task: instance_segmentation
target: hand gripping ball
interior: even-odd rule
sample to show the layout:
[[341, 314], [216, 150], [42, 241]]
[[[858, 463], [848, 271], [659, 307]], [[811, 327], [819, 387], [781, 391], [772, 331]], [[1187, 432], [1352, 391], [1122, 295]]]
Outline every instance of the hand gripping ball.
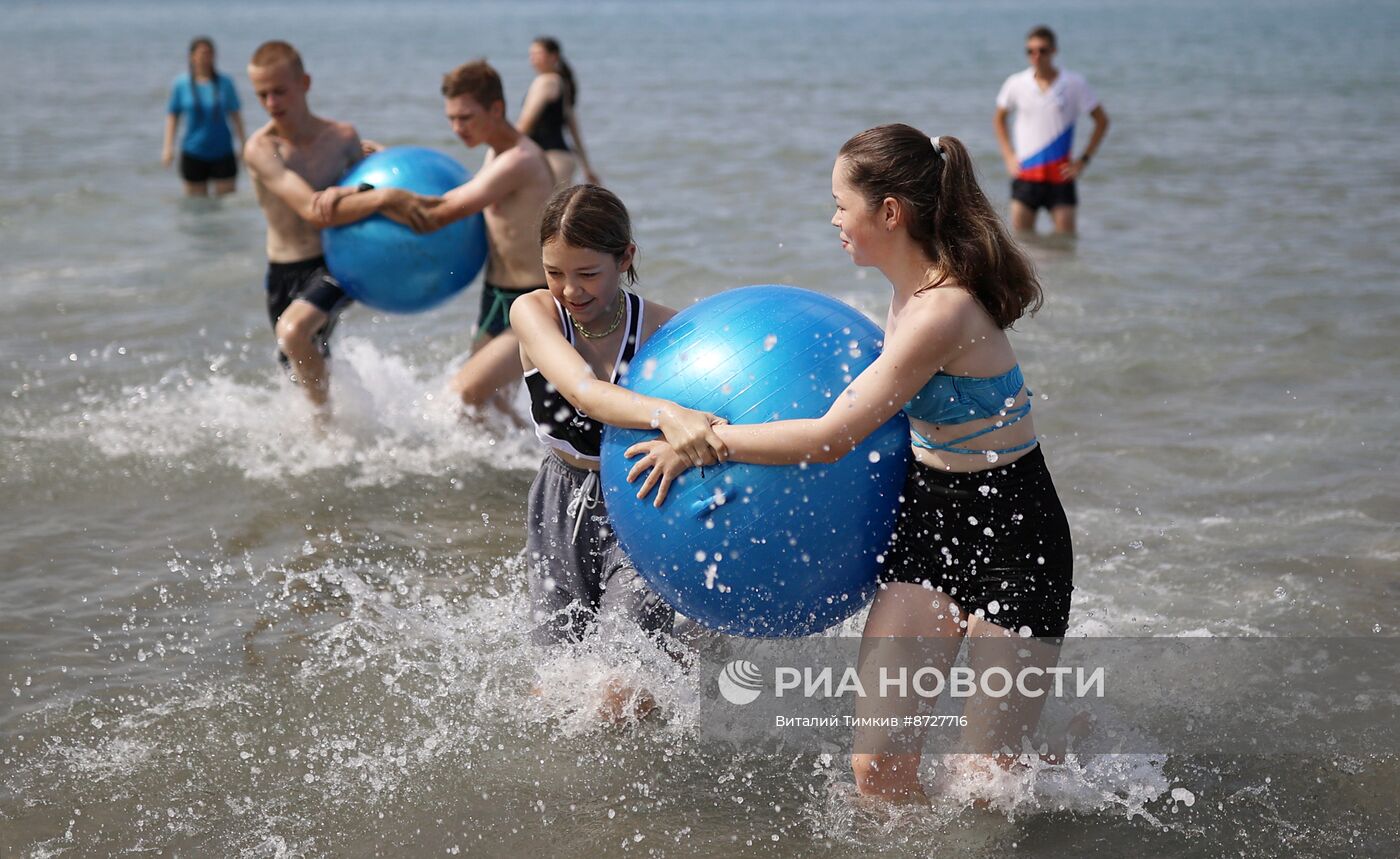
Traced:
[[[420, 312], [434, 307], [468, 286], [482, 268], [488, 254], [484, 219], [479, 213], [422, 236], [408, 227], [377, 214], [358, 222], [323, 230], [323, 246], [330, 271], [349, 296], [376, 309], [396, 313]], [[423, 147], [394, 147], [372, 154], [359, 163], [341, 181], [341, 185], [402, 188], [424, 195], [439, 196], [471, 179], [471, 173], [452, 158]]]
[[[654, 437], [655, 432], [606, 428], [602, 452], [602, 478], [608, 514], [626, 552], [647, 582], [681, 613], [721, 632], [754, 637], [800, 636], [821, 631], [853, 614], [874, 594], [879, 561], [893, 529], [909, 456], [909, 427], [901, 411], [835, 464], [764, 466], [731, 462], [683, 474], [660, 509], [653, 507], [654, 494], [641, 502], [626, 478], [631, 463], [622, 454], [632, 443]], [[643, 344], [621, 381], [632, 390], [716, 414], [736, 424], [819, 417], [878, 355], [883, 331], [858, 311], [833, 298], [792, 286], [748, 286], [713, 296], [679, 313]]]

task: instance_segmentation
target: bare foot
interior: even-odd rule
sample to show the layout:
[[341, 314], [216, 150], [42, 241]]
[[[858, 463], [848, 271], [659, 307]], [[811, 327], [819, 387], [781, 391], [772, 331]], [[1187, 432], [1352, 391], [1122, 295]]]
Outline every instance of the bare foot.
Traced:
[[598, 708], [598, 715], [602, 720], [618, 725], [631, 721], [638, 721], [645, 718], [657, 709], [655, 699], [645, 690], [635, 690], [625, 686], [615, 678], [608, 680], [603, 689], [603, 698]]
[[919, 755], [872, 755], [862, 754], [853, 756], [853, 768], [855, 772], [857, 789], [862, 797], [894, 805], [927, 804], [929, 800], [918, 777]]

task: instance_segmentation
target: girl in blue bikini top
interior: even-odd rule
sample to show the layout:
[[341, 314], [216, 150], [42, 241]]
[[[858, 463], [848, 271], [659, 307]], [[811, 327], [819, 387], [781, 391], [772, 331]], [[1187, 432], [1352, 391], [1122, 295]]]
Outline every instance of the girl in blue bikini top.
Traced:
[[[1031, 263], [1011, 239], [977, 183], [969, 154], [957, 139], [933, 140], [906, 126], [884, 126], [853, 137], [833, 167], [832, 186], [837, 209], [831, 223], [840, 230], [841, 244], [856, 265], [876, 267], [889, 279], [894, 291], [882, 355], [848, 386], [821, 418], [715, 428], [734, 460], [759, 464], [791, 464], [806, 461], [834, 461], [847, 453], [901, 408], [917, 422], [910, 444], [919, 451], [952, 456], [917, 457], [923, 465], [947, 472], [972, 472], [1009, 463], [1038, 444], [1029, 418], [1030, 396], [1005, 330], [1042, 304], [1041, 288]], [[686, 466], [662, 445], [642, 443], [628, 453], [642, 456], [635, 472], [658, 468], [662, 475], [678, 476]], [[945, 427], [982, 422], [969, 433], [944, 432]], [[995, 376], [980, 373], [1011, 366]]]
[[[1073, 549], [1069, 526], [1029, 418], [1031, 396], [1005, 330], [1041, 305], [1041, 290], [1033, 268], [978, 185], [970, 154], [956, 138], [931, 138], [904, 124], [872, 128], [846, 141], [832, 170], [832, 189], [841, 244], [856, 265], [877, 268], [891, 284], [892, 296], [882, 353], [838, 394], [821, 417], [713, 427], [730, 460], [774, 466], [837, 461], [902, 409], [913, 421], [915, 455], [902, 486], [900, 510], [865, 626], [863, 653], [878, 654], [886, 642], [902, 636], [947, 641], [935, 659], [923, 650], [916, 663], [952, 666], [963, 637], [981, 641], [1015, 637], [1016, 649], [997, 651], [986, 659], [1009, 671], [1055, 665], [1059, 638], [1067, 631], [1073, 580]], [[850, 756], [859, 792], [905, 802], [925, 797], [919, 776], [923, 735], [916, 730], [905, 740], [881, 735]], [[971, 714], [964, 735], [999, 766], [1013, 766], [1018, 756], [990, 751], [1021, 748], [1038, 721], [1042, 698], [1019, 696]], [[664, 440], [640, 442], [626, 453], [640, 457], [631, 475], [661, 493], [688, 465]], [[856, 700], [856, 716], [880, 713], [869, 701]]]
[[[1022, 443], [995, 449], [975, 449], [963, 447], [966, 443], [1000, 429], [1016, 424], [1030, 413], [1033, 392], [1025, 386], [1023, 375], [1018, 363], [1004, 374], [988, 377], [956, 376], [939, 371], [902, 409], [909, 417], [940, 425], [956, 425], [983, 419], [1001, 418], [997, 422], [946, 442], [932, 441], [916, 429], [911, 428], [912, 444], [916, 448], [962, 454], [982, 454], [1003, 455], [1025, 450], [1038, 443], [1035, 437]], [[1023, 389], [1026, 395], [1023, 404], [1015, 404]]]

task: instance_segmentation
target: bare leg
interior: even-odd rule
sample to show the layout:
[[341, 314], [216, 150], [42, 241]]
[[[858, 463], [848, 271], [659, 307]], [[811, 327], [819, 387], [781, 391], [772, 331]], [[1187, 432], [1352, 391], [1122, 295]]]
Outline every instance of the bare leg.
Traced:
[[499, 409], [519, 427], [525, 427], [524, 423], [513, 410], [509, 394], [505, 389], [521, 379], [523, 375], [519, 349], [519, 339], [508, 330], [493, 338], [476, 340], [472, 353], [453, 378], [450, 386], [466, 406], [480, 407], [490, 403]]
[[[963, 633], [956, 607], [946, 594], [914, 584], [896, 583], [887, 585], [878, 592], [866, 621], [859, 660], [859, 674], [864, 689], [879, 690], [882, 667], [891, 677], [902, 670], [907, 678], [921, 667], [934, 667], [946, 677], [962, 643]], [[898, 802], [916, 802], [926, 799], [918, 774], [926, 728], [920, 727], [892, 736], [888, 729], [857, 728], [851, 762], [859, 792]], [[911, 693], [903, 698], [881, 698], [873, 694], [856, 699], [856, 717], [900, 717], [917, 714], [921, 699]]]
[[644, 689], [636, 689], [623, 685], [622, 681], [615, 677], [610, 679], [604, 684], [603, 697], [598, 709], [599, 716], [605, 721], [615, 724], [622, 724], [629, 720], [641, 720], [656, 710], [656, 702], [652, 695]]
[[967, 724], [963, 736], [965, 746], [975, 753], [993, 755], [1001, 767], [1008, 768], [1018, 759], [1022, 746], [1022, 738], [1034, 736], [1051, 682], [1044, 672], [1057, 664], [1060, 646], [1054, 639], [1025, 638], [988, 620], [973, 617], [969, 619], [968, 640], [969, 665], [978, 677], [985, 677], [988, 670], [997, 667], [1005, 669], [1014, 681], [1028, 670], [1022, 684], [1030, 694], [1021, 694], [1014, 682], [1010, 693], [1002, 697], [989, 697], [978, 693], [967, 699], [964, 708]]
[[275, 329], [279, 348], [290, 360], [294, 380], [303, 388], [311, 402], [319, 408], [324, 408], [328, 400], [329, 374], [327, 365], [316, 342], [316, 335], [325, 325], [329, 318], [327, 314], [305, 299], [295, 299], [286, 309], [278, 319]]
[[1063, 205], [1053, 208], [1051, 212], [1056, 232], [1061, 234], [1072, 235], [1076, 233], [1076, 220], [1077, 206]]
[[556, 188], [574, 185], [573, 179], [577, 164], [577, 158], [573, 153], [565, 150], [550, 150], [545, 153], [548, 162], [555, 176], [556, 182]]
[[205, 197], [209, 196], [207, 183], [203, 182], [184, 182], [185, 193], [187, 197]]
[[1037, 211], [1015, 199], [1010, 202], [1010, 220], [1013, 230], [1020, 232], [1034, 231]]
[[236, 180], [232, 179], [226, 180], [214, 180], [214, 191], [217, 196], [225, 196], [234, 193]]

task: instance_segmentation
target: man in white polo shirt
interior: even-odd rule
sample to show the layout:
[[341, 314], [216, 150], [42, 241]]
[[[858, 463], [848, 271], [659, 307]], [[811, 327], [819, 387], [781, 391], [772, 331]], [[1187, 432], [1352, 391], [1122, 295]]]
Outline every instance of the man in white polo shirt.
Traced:
[[[1074, 233], [1077, 198], [1075, 180], [1096, 153], [1109, 127], [1108, 115], [1083, 77], [1073, 71], [1055, 68], [1056, 39], [1049, 27], [1037, 26], [1027, 36], [1026, 49], [1030, 67], [1007, 78], [996, 99], [995, 126], [1003, 158], [1012, 180], [1011, 225], [1015, 230], [1033, 230], [1039, 208], [1049, 209], [1057, 232]], [[1095, 120], [1091, 139], [1078, 160], [1071, 157], [1075, 121], [1086, 112]], [[1015, 114], [1013, 133], [1008, 133], [1008, 116]]]

